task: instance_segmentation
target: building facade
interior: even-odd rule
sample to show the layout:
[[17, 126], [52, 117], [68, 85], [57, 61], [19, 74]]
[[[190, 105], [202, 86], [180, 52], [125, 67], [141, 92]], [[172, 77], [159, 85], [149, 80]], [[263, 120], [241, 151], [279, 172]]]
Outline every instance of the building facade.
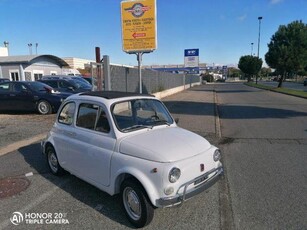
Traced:
[[56, 75], [63, 74], [64, 68], [62, 67], [68, 67], [68, 64], [62, 59], [58, 57], [51, 55], [23, 55], [19, 56], [12, 56], [0, 57], [0, 78], [7, 78], [13, 81], [34, 81], [40, 79], [44, 75]]

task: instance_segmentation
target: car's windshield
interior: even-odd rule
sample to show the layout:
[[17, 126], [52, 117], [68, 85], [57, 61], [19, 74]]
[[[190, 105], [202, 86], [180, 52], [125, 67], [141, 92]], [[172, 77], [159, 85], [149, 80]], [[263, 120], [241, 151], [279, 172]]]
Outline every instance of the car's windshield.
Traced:
[[116, 124], [119, 130], [123, 132], [127, 132], [139, 129], [146, 128], [152, 128], [159, 125], [169, 125], [173, 123], [173, 120], [166, 108], [160, 101], [153, 99], [135, 99], [133, 100], [116, 103], [113, 107], [112, 113]]
[[80, 79], [73, 77], [75, 78], [73, 78], [70, 80], [68, 81], [75, 86], [75, 87], [79, 89], [79, 88], [82, 89], [86, 89], [90, 88], [90, 85], [86, 83], [83, 83], [85, 82], [78, 80]]

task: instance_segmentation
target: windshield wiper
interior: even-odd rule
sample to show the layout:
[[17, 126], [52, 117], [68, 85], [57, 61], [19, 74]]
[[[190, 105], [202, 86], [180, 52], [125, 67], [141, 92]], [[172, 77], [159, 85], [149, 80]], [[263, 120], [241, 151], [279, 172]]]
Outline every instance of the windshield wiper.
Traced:
[[154, 123], [156, 125], [165, 125], [163, 124], [170, 126], [171, 124], [165, 120], [155, 120]]
[[122, 131], [126, 131], [136, 129], [148, 128], [152, 129], [153, 127], [154, 126], [142, 125], [133, 125], [133, 126], [122, 129]]

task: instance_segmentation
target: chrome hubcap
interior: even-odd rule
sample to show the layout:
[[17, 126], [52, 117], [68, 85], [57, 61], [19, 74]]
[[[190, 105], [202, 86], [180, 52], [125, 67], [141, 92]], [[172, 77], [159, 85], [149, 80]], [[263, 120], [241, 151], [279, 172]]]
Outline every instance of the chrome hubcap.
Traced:
[[56, 157], [54, 153], [53, 152], [49, 152], [48, 156], [49, 162], [48, 160], [51, 169], [52, 169], [53, 172], [57, 172], [58, 170], [58, 162]]
[[134, 220], [139, 220], [141, 216], [141, 204], [138, 196], [135, 191], [131, 188], [128, 187], [124, 189], [123, 195], [124, 205], [127, 212], [130, 217]]
[[46, 103], [42, 102], [40, 103], [39, 104], [39, 109], [41, 113], [47, 113], [48, 111], [48, 107]]

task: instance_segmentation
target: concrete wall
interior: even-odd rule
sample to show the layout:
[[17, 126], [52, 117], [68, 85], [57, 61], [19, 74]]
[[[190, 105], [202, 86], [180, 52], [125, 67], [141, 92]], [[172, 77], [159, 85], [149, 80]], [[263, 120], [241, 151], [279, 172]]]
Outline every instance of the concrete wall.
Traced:
[[[200, 81], [199, 76], [195, 75], [187, 75], [186, 78], [184, 74], [176, 74], [164, 72], [155, 71], [151, 70], [142, 70], [142, 79], [143, 85], [142, 89], [143, 93], [147, 93], [152, 94], [158, 92], [164, 91], [177, 88], [178, 91], [178, 87], [182, 87], [182, 91], [186, 87], [185, 85], [189, 86], [195, 83], [199, 83]], [[115, 91], [134, 92], [139, 92], [139, 81], [138, 70], [137, 68], [133, 68], [118, 66], [111, 66], [111, 89]]]

